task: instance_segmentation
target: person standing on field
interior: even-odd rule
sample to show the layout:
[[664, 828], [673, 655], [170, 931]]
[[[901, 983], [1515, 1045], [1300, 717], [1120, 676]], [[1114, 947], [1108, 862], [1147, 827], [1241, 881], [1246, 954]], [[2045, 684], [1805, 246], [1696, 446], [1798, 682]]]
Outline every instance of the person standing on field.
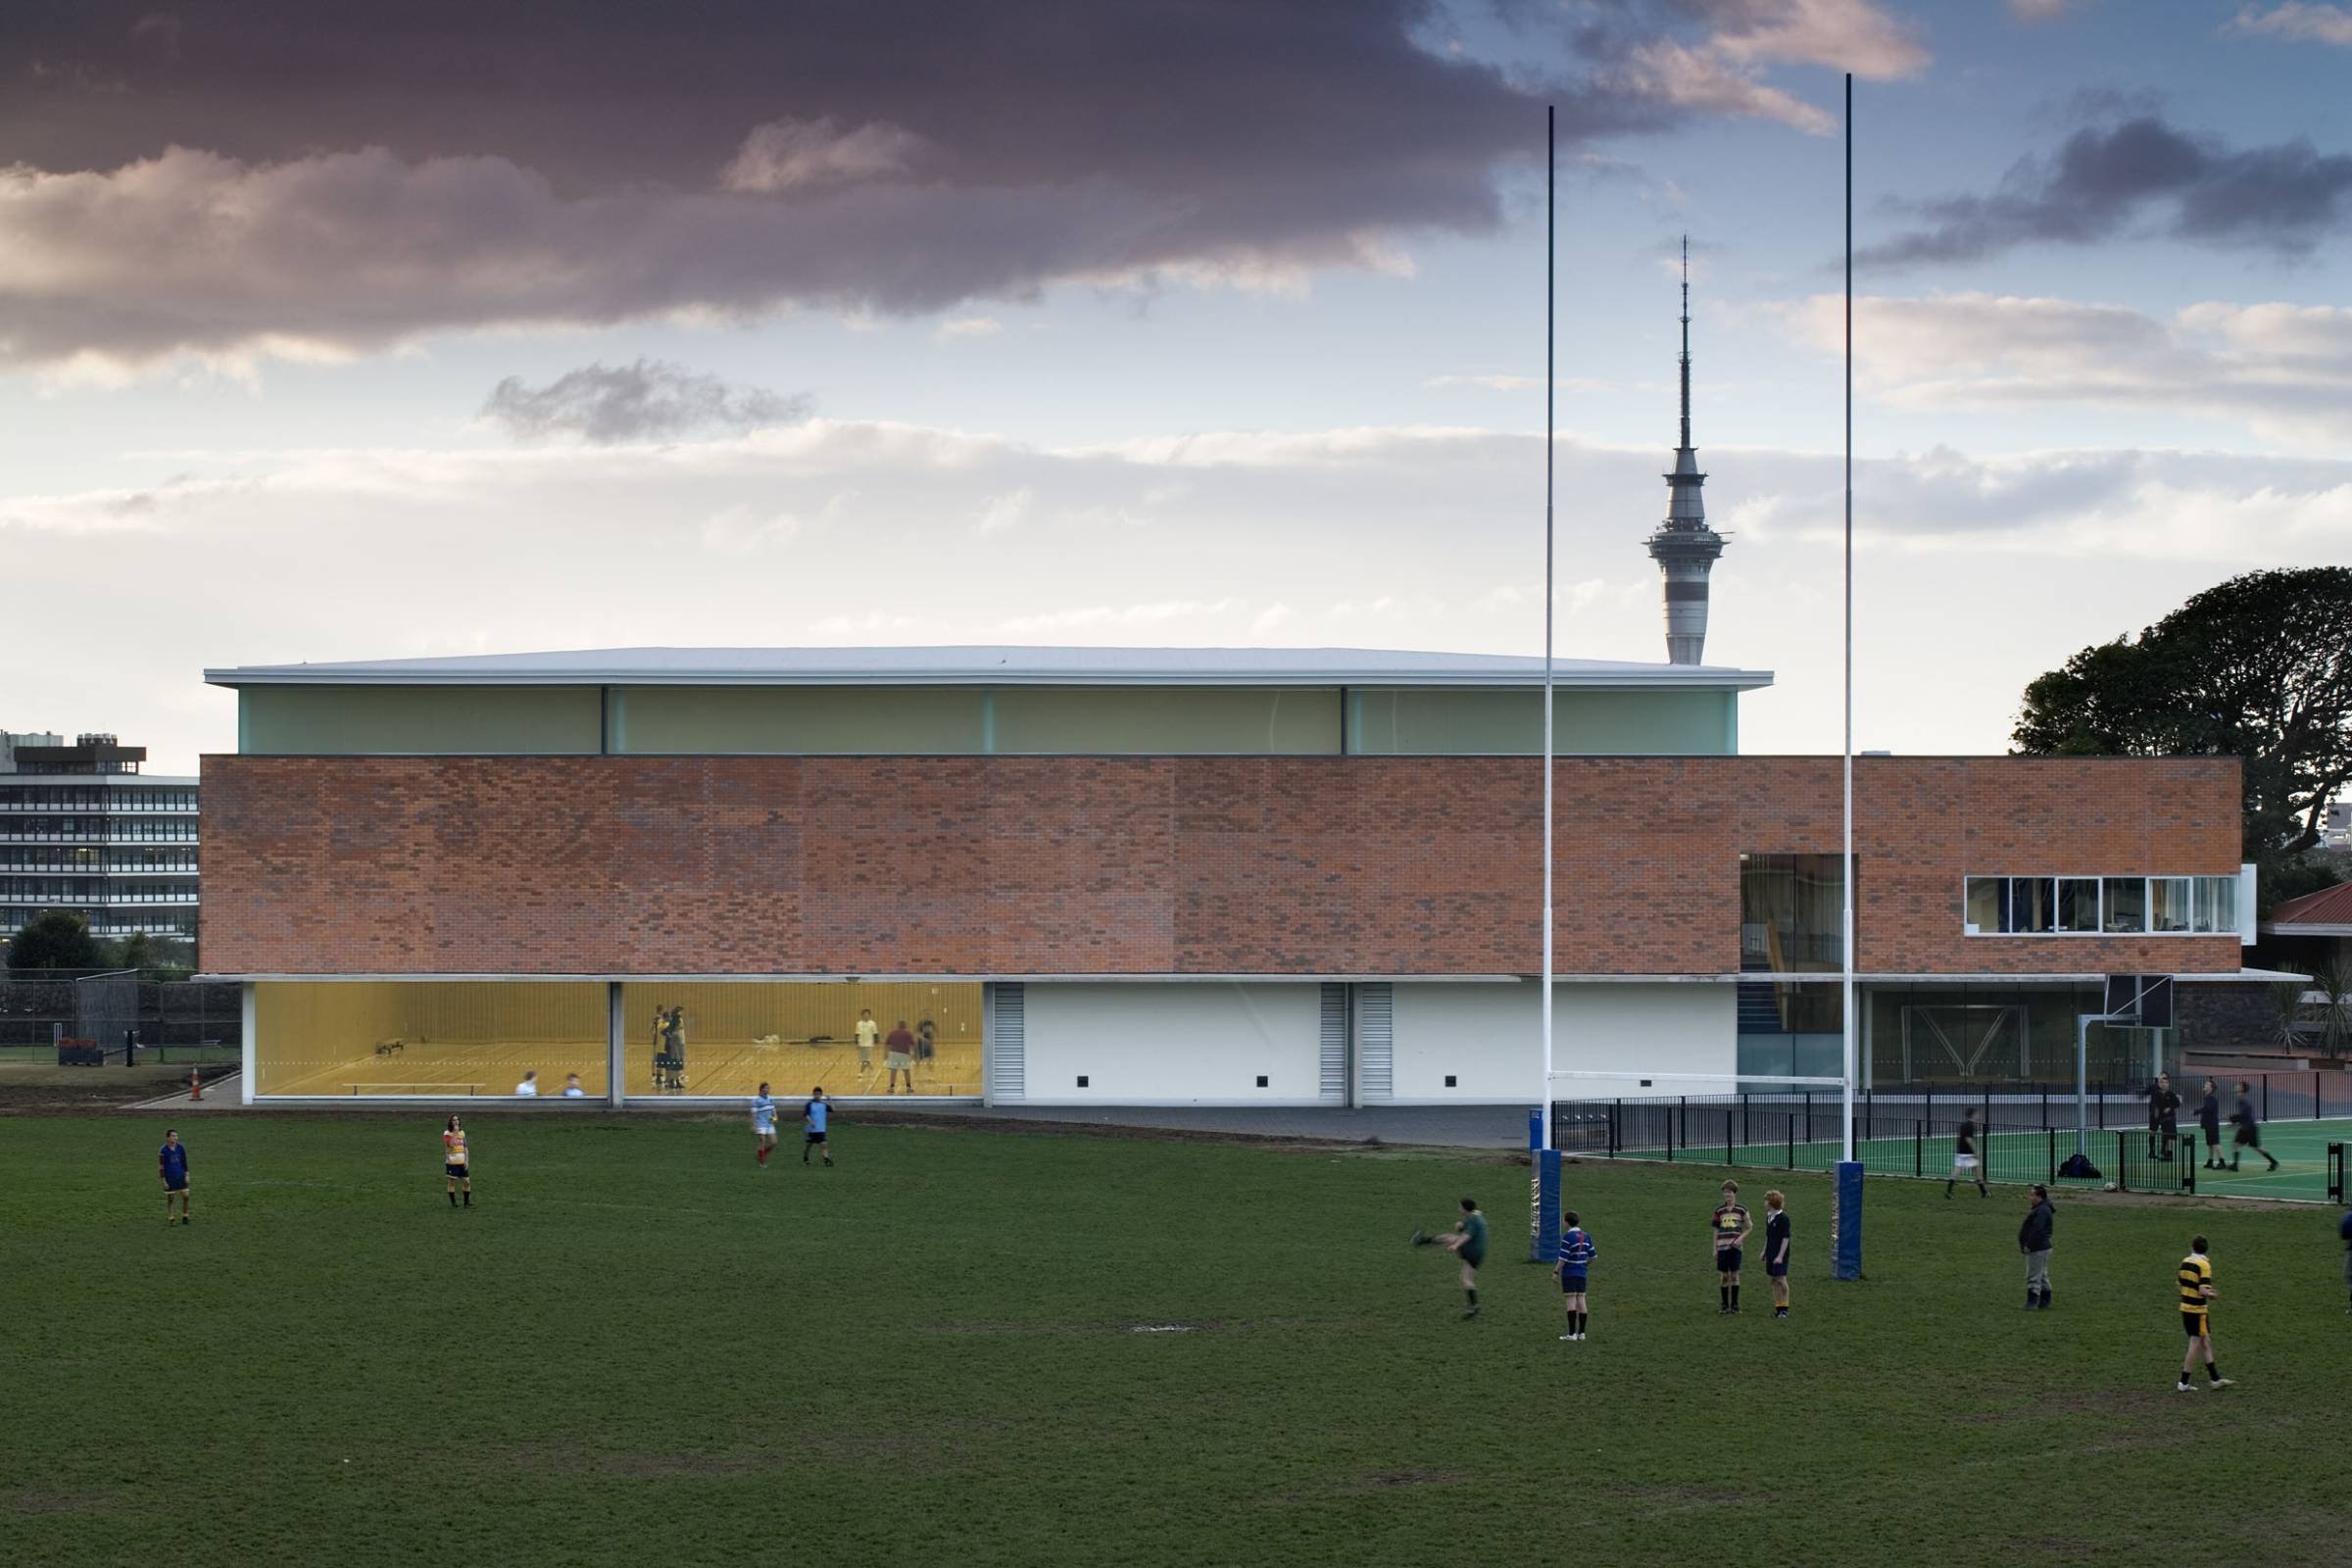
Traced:
[[462, 1186], [465, 1206], [470, 1206], [471, 1196], [468, 1140], [460, 1118], [453, 1114], [448, 1118], [443, 1136], [445, 1154], [445, 1184], [451, 1207], [460, 1206], [460, 1191]]
[[2049, 1256], [2054, 1245], [2055, 1212], [2045, 1184], [2035, 1183], [2031, 1190], [2032, 1206], [2019, 1232], [2019, 1247], [2027, 1261], [2028, 1309], [2045, 1309], [2050, 1303]]
[[2348, 1207], [2339, 1220], [2339, 1236], [2344, 1248], [2344, 1279], [2348, 1295], [2347, 1313], [2352, 1313], [2352, 1207]]
[[2148, 1093], [2149, 1137], [2148, 1153], [2151, 1158], [2173, 1159], [2178, 1136], [2178, 1116], [2182, 1098], [2172, 1088], [2168, 1074], [2160, 1073]]
[[1768, 1191], [1765, 1197], [1767, 1210], [1766, 1231], [1766, 1271], [1773, 1298], [1776, 1319], [1788, 1319], [1789, 1311], [1788, 1270], [1791, 1251], [1791, 1228], [1784, 1195], [1777, 1191]]
[[1955, 1139], [1952, 1173], [1947, 1177], [1946, 1198], [1953, 1196], [1955, 1182], [1960, 1179], [1972, 1179], [1978, 1188], [1981, 1198], [1988, 1197], [1981, 1157], [1977, 1149], [1978, 1124], [1972, 1111], [1964, 1111]]
[[1749, 1212], [1738, 1201], [1739, 1187], [1737, 1181], [1726, 1181], [1721, 1190], [1722, 1200], [1711, 1216], [1710, 1229], [1714, 1265], [1719, 1277], [1720, 1312], [1728, 1316], [1740, 1312], [1740, 1289], [1743, 1255], [1743, 1244], [1751, 1232]]
[[770, 1093], [770, 1084], [762, 1081], [750, 1106], [756, 1145], [756, 1164], [764, 1168], [776, 1145], [776, 1106]]
[[2230, 1386], [2232, 1381], [2219, 1374], [2212, 1346], [2209, 1304], [2218, 1298], [2205, 1236], [2193, 1237], [2190, 1254], [2181, 1260], [2178, 1273], [2179, 1298], [2187, 1345], [2180, 1374], [2176, 1386], [2179, 1392], [2193, 1392], [2191, 1375], [2198, 1357], [2202, 1355], [2210, 1387], [2215, 1390]]
[[190, 1189], [187, 1148], [180, 1143], [175, 1129], [168, 1129], [159, 1152], [159, 1170], [164, 1190], [167, 1225], [173, 1223], [172, 1208], [174, 1196], [179, 1201], [179, 1223], [192, 1223], [190, 1211]]
[[2224, 1162], [2219, 1154], [2222, 1145], [2222, 1113], [2215, 1081], [2208, 1077], [2202, 1084], [2202, 1097], [2198, 1114], [2207, 1152], [2204, 1169], [2224, 1169]]
[[813, 1088], [811, 1099], [805, 1104], [804, 1115], [805, 1134], [803, 1163], [809, 1163], [809, 1152], [815, 1149], [822, 1156], [822, 1164], [829, 1169], [833, 1164], [829, 1143], [829, 1118], [831, 1105], [822, 1087]]
[[2243, 1150], [2251, 1148], [2269, 1162], [2270, 1170], [2277, 1171], [2280, 1163], [2262, 1146], [2258, 1116], [2251, 1096], [2251, 1084], [2242, 1080], [2237, 1083], [2237, 1102], [2231, 1119], [2236, 1124], [2232, 1154], [2229, 1167], [2232, 1171], [2239, 1170]]
[[1563, 1214], [1564, 1226], [1554, 1272], [1562, 1287], [1568, 1331], [1559, 1337], [1562, 1341], [1581, 1342], [1586, 1336], [1589, 1319], [1589, 1271], [1597, 1249], [1589, 1233], [1582, 1229], [1578, 1213], [1572, 1210]]

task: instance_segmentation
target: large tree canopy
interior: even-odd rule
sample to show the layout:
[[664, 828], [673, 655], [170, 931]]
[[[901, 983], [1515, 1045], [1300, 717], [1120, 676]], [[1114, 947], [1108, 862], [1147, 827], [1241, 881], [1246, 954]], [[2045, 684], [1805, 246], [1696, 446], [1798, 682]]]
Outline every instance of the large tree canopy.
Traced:
[[54, 908], [39, 913], [22, 927], [7, 947], [11, 970], [27, 971], [50, 969], [95, 969], [103, 963], [103, 950], [90, 931], [86, 918], [77, 912]]
[[2089, 647], [2029, 685], [2013, 736], [2016, 752], [2032, 755], [2224, 755], [2243, 759], [2245, 854], [2270, 873], [2319, 843], [2325, 807], [2352, 780], [2352, 567], [2317, 567], [2248, 572], [2197, 595], [2139, 635]]

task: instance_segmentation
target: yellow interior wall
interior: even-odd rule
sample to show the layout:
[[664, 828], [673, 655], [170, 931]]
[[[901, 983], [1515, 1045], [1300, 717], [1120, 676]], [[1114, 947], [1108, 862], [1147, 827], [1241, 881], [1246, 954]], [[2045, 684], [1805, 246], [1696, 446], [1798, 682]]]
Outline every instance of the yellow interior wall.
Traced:
[[586, 1094], [604, 1098], [608, 1079], [604, 985], [595, 983], [356, 982], [261, 982], [256, 985], [255, 1062], [257, 1095], [355, 1095], [378, 1093], [509, 1095], [525, 1070], [537, 1070], [543, 1095], [561, 1094], [566, 1073], [578, 1072]]

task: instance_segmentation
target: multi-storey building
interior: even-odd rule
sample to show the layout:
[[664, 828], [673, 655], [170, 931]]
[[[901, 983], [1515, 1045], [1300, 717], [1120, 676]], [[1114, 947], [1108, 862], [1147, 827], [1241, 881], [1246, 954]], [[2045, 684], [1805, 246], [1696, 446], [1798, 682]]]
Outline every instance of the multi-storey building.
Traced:
[[0, 733], [0, 938], [6, 938], [42, 910], [61, 908], [85, 914], [95, 935], [113, 939], [136, 933], [191, 939], [197, 935], [199, 904], [198, 778], [143, 774], [146, 748], [122, 745], [113, 734], [84, 733], [68, 742], [58, 733]]

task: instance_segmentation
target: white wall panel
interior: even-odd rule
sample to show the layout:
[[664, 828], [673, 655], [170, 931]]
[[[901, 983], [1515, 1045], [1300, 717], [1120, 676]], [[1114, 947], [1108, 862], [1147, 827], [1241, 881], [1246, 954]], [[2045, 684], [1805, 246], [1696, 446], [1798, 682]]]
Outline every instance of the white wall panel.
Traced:
[[[1642, 1089], [1642, 1073], [1735, 1073], [1737, 1068], [1736, 989], [1728, 983], [1563, 983], [1555, 986], [1555, 1065], [1560, 1071], [1626, 1071], [1623, 1078], [1582, 1080], [1557, 1088], [1554, 1098], [1610, 1098], [1690, 1090]], [[1394, 986], [1395, 1026], [1392, 1102], [1535, 1102], [1541, 1092], [1540, 1008], [1534, 984], [1398, 984]]]
[[1133, 983], [1103, 984], [1032, 982], [1025, 985], [1025, 1104], [1316, 1103], [1322, 1092], [1322, 987], [1314, 983]]

